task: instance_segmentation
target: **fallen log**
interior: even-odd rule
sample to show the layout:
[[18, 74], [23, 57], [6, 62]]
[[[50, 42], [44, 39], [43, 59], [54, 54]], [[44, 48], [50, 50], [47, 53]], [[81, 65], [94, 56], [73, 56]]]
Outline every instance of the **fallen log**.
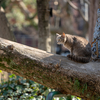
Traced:
[[74, 95], [82, 98], [86, 100], [100, 100], [98, 99], [100, 96], [100, 63], [98, 62], [81, 63], [78, 63], [67, 59], [67, 57], [65, 57], [58, 55], [49, 53], [45, 51], [34, 48], [27, 46], [14, 42], [4, 39], [0, 38], [0, 69], [17, 75], [21, 76], [39, 83], [45, 86], [55, 89], [59, 90], [61, 93]]

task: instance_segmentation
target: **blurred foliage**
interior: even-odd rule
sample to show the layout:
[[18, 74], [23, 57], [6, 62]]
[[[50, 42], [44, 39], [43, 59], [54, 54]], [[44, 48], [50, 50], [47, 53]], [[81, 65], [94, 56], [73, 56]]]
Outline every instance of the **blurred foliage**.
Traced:
[[[12, 29], [14, 28], [12, 27], [16, 27], [20, 29], [23, 27], [32, 26], [36, 29], [38, 28], [38, 21], [36, 7], [36, 0], [22, 0], [25, 5], [26, 6], [28, 11], [30, 12], [28, 16], [30, 17], [28, 18], [26, 18], [26, 17], [19, 7], [15, 2], [12, 7], [8, 6], [12, 3], [11, 0], [6, 0], [6, 2], [3, 2], [2, 6], [5, 10], [6, 12], [6, 16], [10, 24]], [[9, 10], [6, 11], [6, 9], [8, 9], [9, 7]]]
[[37, 100], [45, 100], [45, 96], [47, 95], [47, 87], [44, 86], [34, 82], [30, 80], [27, 80], [21, 77], [17, 76], [16, 76], [13, 74], [9, 76], [9, 80], [6, 82], [1, 81], [3, 82], [0, 84], [0, 91], [1, 89], [0, 94], [0, 100], [33, 100], [35, 98]]
[[5, 10], [8, 4], [9, 6], [9, 4], [11, 0], [4, 0], [6, 1], [2, 2], [2, 6]]
[[[14, 27], [18, 27], [19, 29], [22, 28], [23, 24], [24, 26], [29, 24], [29, 23], [25, 21], [25, 15], [24, 17], [23, 13], [21, 13], [20, 9], [17, 8], [19, 7], [13, 7], [15, 8], [11, 10], [11, 12], [6, 13], [6, 15], [11, 26]], [[16, 12], [17, 12], [17, 13], [16, 14]]]
[[36, 7], [36, 0], [23, 0], [23, 3], [24, 1], [26, 5], [32, 5], [35, 9]]
[[[52, 89], [50, 89], [42, 85], [37, 83], [30, 80], [28, 80], [19, 76], [17, 76], [13, 74], [11, 76], [10, 74], [8, 81], [6, 82], [5, 83], [3, 79], [2, 82], [0, 85], [0, 100], [45, 100], [45, 99], [49, 92], [55, 91]], [[75, 99], [75, 97], [73, 96], [70, 96], [66, 97], [60, 97], [59, 100], [73, 100], [71, 99], [74, 98], [74, 100], [79, 100], [81, 100], [77, 98]], [[54, 100], [58, 100], [57, 98], [52, 99]]]

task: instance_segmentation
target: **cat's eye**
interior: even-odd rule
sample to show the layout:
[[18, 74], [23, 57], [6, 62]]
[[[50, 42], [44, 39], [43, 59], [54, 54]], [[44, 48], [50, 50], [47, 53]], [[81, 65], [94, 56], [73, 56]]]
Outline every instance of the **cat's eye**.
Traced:
[[61, 39], [58, 40], [61, 41]]

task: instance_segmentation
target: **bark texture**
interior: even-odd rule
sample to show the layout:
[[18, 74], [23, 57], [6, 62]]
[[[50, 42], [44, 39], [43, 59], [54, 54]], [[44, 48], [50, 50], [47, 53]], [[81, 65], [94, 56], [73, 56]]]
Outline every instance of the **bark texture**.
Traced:
[[30, 47], [17, 43], [13, 42], [0, 38], [0, 69], [1, 69], [8, 72], [13, 73], [17, 75], [22, 76], [26, 78], [34, 81], [39, 83], [43, 85], [54, 89], [58, 89], [60, 91], [65, 94], [69, 94], [77, 96], [82, 98], [86, 100], [100, 100], [98, 99], [100, 96], [100, 63], [98, 62], [90, 62], [85, 64], [81, 63], [78, 63], [68, 60], [67, 57], [63, 57], [58, 55], [52, 54], [45, 51], [44, 51]]
[[46, 51], [51, 52], [51, 41], [50, 26], [48, 22], [49, 20], [49, 6], [48, 1], [50, 0], [46, 0], [40, 1], [42, 0], [37, 0], [37, 6], [38, 18], [39, 22], [38, 27], [39, 32], [38, 30], [39, 36], [39, 41], [38, 48]]
[[0, 37], [10, 40], [14, 41], [15, 40], [14, 37], [13, 33], [10, 31], [10, 26], [5, 15], [5, 12], [3, 8], [1, 6], [0, 9]]
[[90, 9], [89, 13], [90, 11], [89, 16], [89, 42], [91, 43], [92, 42], [94, 29], [96, 23], [97, 17], [97, 9], [99, 9], [99, 0], [90, 0]]
[[[13, 34], [10, 29], [10, 26], [7, 20], [4, 9], [1, 7], [0, 8], [0, 37], [3, 38], [14, 41], [15, 39]], [[0, 72], [0, 82], [1, 84], [1, 79], [6, 80], [8, 79], [8, 73], [3, 71], [2, 74]], [[2, 3], [3, 2], [6, 0], [0, 0], [0, 6]]]

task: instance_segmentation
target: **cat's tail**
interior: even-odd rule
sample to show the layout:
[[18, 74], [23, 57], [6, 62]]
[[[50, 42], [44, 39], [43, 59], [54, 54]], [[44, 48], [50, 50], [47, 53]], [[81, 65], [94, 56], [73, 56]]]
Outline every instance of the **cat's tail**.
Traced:
[[90, 59], [89, 57], [80, 57], [73, 55], [67, 55], [68, 58], [72, 60], [78, 62], [87, 63], [91, 60]]

